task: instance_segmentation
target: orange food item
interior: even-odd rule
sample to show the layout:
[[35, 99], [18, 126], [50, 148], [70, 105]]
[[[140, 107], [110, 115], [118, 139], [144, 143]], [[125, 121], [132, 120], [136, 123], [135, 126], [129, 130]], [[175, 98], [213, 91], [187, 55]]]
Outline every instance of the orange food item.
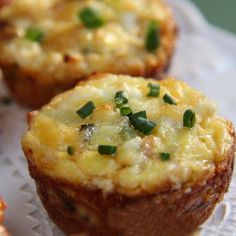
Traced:
[[3, 201], [1, 197], [0, 198], [0, 223], [2, 223], [4, 215], [4, 211], [6, 207], [6, 205], [4, 201]]

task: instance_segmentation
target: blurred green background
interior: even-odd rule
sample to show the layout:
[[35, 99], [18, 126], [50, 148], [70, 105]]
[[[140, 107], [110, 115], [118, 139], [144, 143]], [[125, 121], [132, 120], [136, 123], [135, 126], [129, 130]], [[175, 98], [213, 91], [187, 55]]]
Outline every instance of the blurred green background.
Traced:
[[189, 0], [195, 3], [201, 10], [207, 19], [212, 23], [229, 31], [236, 33], [236, 0]]

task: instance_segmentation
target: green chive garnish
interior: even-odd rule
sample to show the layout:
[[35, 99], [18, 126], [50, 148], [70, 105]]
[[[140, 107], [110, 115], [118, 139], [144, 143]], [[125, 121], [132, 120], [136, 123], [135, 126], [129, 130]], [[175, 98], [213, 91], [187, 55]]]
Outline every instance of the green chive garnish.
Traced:
[[116, 99], [115, 97], [115, 102], [117, 107], [120, 108], [125, 104], [128, 102], [124, 102], [127, 100], [123, 97], [117, 97]]
[[88, 28], [93, 29], [101, 27], [105, 22], [103, 18], [99, 15], [98, 14], [96, 11], [89, 7], [85, 7], [85, 8], [81, 10], [78, 14], [79, 19], [81, 20], [84, 25]]
[[35, 27], [31, 27], [27, 29], [25, 33], [25, 36], [24, 37], [29, 40], [35, 42], [42, 42], [44, 35], [44, 33], [39, 29]]
[[124, 96], [123, 93], [125, 92], [121, 91], [117, 91], [119, 92], [116, 92], [115, 98], [118, 97], [123, 97]]
[[115, 96], [115, 102], [117, 107], [120, 108], [125, 104], [129, 103], [128, 102], [128, 99], [123, 95], [123, 91], [118, 91]]
[[190, 109], [189, 109], [185, 111], [183, 117], [183, 126], [185, 127], [192, 128], [194, 125], [196, 121], [196, 116], [194, 112]]
[[90, 101], [87, 103], [82, 107], [78, 110], [77, 109], [77, 114], [82, 118], [84, 119], [85, 118], [91, 114], [92, 114], [92, 113], [95, 108], [95, 106], [93, 102], [91, 101]]
[[141, 132], [148, 135], [148, 133], [149, 135], [154, 128], [155, 128], [156, 124], [144, 118], [140, 117], [139, 116], [134, 127]]
[[102, 155], [112, 155], [116, 153], [117, 149], [117, 148], [116, 146], [104, 145], [99, 145], [98, 148], [98, 152]]
[[136, 113], [135, 113], [130, 116], [130, 122], [133, 126], [136, 129], [145, 134], [149, 134], [156, 125], [156, 124], [148, 120], [147, 119], [146, 111], [141, 111]]
[[170, 159], [170, 154], [168, 153], [160, 153], [161, 160], [166, 161]]
[[68, 146], [67, 149], [67, 151], [68, 155], [72, 156], [74, 153], [74, 148], [72, 146]]
[[121, 107], [120, 110], [121, 115], [124, 116], [128, 116], [132, 114], [132, 111], [130, 107]]
[[166, 94], [163, 96], [163, 98], [164, 102], [172, 105], [177, 105], [177, 103], [175, 101], [170, 95]]
[[160, 93], [160, 88], [159, 84], [155, 84], [149, 83], [148, 86], [150, 89], [149, 94], [148, 92], [147, 96], [154, 97], [158, 97]]
[[146, 111], [139, 111], [141, 112], [134, 113], [131, 118], [131, 119], [135, 119], [139, 117], [145, 118], [146, 119], [147, 118]]
[[155, 22], [150, 22], [148, 26], [146, 37], [145, 44], [146, 49], [149, 51], [153, 51], [159, 47], [160, 45], [160, 30], [158, 24]]
[[141, 111], [136, 113], [135, 113], [130, 116], [130, 122], [135, 128], [138, 118], [141, 117], [147, 119], [146, 111]]

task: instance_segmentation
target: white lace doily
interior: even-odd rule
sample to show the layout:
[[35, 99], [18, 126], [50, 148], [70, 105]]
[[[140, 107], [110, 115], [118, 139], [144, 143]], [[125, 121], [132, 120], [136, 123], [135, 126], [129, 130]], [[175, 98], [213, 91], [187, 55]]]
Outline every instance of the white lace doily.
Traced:
[[[184, 0], [167, 0], [173, 8], [180, 26], [180, 35], [175, 57], [171, 69], [170, 74], [185, 81], [190, 85], [207, 94], [211, 99], [217, 103], [221, 115], [232, 121], [236, 126], [236, 95], [235, 91], [236, 85], [236, 37], [211, 26], [206, 22], [201, 14], [192, 4]], [[20, 145], [20, 138], [25, 129], [25, 115], [27, 111], [13, 103], [10, 105], [0, 105], [0, 193], [7, 201], [8, 206], [6, 214], [5, 223], [12, 236], [56, 236], [63, 235], [49, 220], [35, 192], [35, 186], [28, 173], [26, 162], [23, 156]], [[200, 236], [236, 236], [236, 174], [234, 174], [233, 180], [229, 192], [225, 197], [224, 201], [217, 207], [211, 219], [202, 226], [200, 232]], [[0, 97], [7, 94], [0, 80]]]

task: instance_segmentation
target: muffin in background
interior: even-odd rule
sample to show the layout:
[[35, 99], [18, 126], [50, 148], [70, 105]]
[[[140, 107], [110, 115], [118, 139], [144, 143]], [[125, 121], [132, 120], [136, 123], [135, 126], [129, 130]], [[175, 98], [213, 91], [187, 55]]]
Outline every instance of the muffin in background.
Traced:
[[52, 97], [62, 91], [71, 88], [80, 80], [94, 73], [101, 72], [106, 72], [139, 76], [158, 76], [168, 68], [175, 45], [177, 30], [171, 11], [166, 3], [160, 0], [123, 0], [115, 1], [111, 0], [99, 1], [95, 0], [85, 1], [51, 0], [44, 1], [26, 0], [13, 0], [0, 9], [0, 62], [5, 78], [6, 83], [18, 101], [22, 104], [34, 107], [38, 107], [46, 103]]

